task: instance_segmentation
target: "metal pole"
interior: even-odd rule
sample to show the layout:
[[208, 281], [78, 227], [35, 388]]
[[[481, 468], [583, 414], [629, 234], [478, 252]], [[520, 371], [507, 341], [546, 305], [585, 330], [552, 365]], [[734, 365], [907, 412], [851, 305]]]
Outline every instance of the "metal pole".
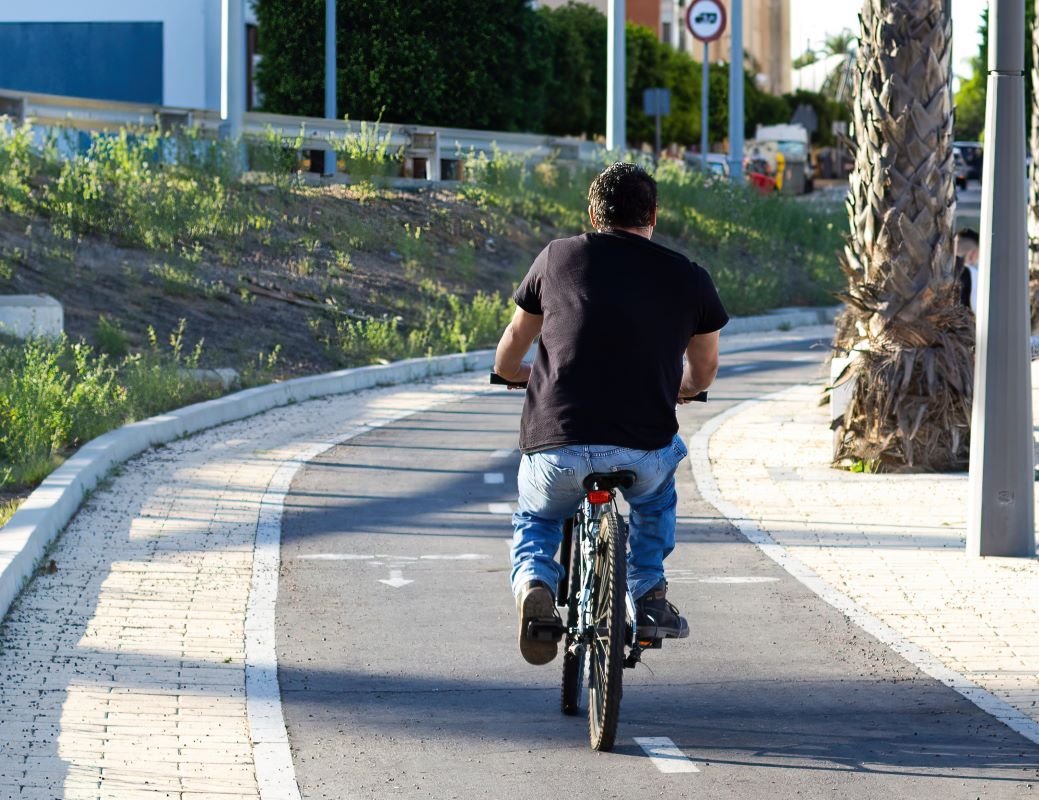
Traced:
[[661, 153], [661, 120], [660, 97], [658, 93], [655, 120], [655, 164], [659, 164], [659, 161]]
[[709, 42], [704, 42], [702, 70], [701, 125], [701, 153], [702, 167], [706, 172], [707, 166], [707, 159], [709, 144]]
[[975, 387], [972, 418], [967, 539], [967, 554], [977, 556], [1011, 556], [1028, 557], [1035, 556], [1033, 448], [1029, 340], [1029, 301], [1026, 252], [1024, 57], [1024, 0], [991, 0], [985, 137], [986, 153], [983, 172]]
[[729, 159], [731, 179], [738, 184], [743, 182], [744, 120], [744, 86], [742, 0], [732, 0], [731, 29], [731, 52], [729, 98]]
[[221, 136], [236, 142], [240, 141], [242, 134], [245, 105], [245, 37], [243, 0], [222, 0], [221, 7]]
[[612, 152], [623, 150], [626, 143], [626, 81], [625, 58], [625, 0], [608, 0], [607, 107], [607, 149]]
[[[336, 64], [336, 0], [326, 0], [325, 29], [325, 118], [332, 120], [337, 119], [336, 96], [337, 85]], [[336, 173], [336, 151], [330, 147], [325, 150], [323, 175], [333, 177]]]

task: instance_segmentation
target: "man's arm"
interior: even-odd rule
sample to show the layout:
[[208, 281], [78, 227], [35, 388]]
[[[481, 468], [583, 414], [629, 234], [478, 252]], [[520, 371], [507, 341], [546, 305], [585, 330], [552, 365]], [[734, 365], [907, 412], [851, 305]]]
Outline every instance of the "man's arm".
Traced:
[[512, 319], [506, 328], [497, 347], [494, 370], [501, 377], [511, 382], [525, 382], [529, 379], [531, 367], [521, 361], [542, 329], [543, 316], [530, 313], [517, 306]]
[[684, 368], [681, 385], [679, 392], [679, 397], [691, 397], [708, 388], [716, 376], [719, 363], [719, 350], [720, 330], [711, 333], [695, 335], [690, 341], [686, 350], [687, 361]]

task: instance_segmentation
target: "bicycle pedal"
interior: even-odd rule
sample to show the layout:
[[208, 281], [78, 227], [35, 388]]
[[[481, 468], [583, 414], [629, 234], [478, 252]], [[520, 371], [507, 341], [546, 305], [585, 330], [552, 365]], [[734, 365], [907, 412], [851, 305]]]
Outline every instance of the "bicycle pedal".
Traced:
[[643, 649], [662, 649], [662, 639], [647, 639], [643, 640], [641, 638], [638, 642], [639, 647]]
[[561, 640], [566, 630], [559, 619], [533, 619], [528, 622], [526, 635], [528, 639], [535, 641], [552, 641], [557, 642]]

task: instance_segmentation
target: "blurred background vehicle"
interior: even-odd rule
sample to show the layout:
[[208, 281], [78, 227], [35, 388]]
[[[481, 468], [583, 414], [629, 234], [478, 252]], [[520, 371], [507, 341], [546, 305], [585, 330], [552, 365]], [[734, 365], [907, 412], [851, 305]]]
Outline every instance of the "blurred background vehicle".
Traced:
[[958, 189], [963, 190], [967, 190], [970, 169], [963, 155], [962, 150], [958, 147], [954, 146], [953, 151], [954, 164], [955, 184]]
[[983, 148], [982, 143], [978, 142], [962, 141], [954, 141], [954, 147], [959, 148], [968, 170], [967, 180], [981, 180], [983, 163]]

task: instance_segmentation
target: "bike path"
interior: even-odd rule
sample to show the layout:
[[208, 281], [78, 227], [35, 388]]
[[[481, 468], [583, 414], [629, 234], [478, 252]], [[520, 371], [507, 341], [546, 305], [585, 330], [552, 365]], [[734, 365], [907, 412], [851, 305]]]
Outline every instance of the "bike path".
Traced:
[[[514, 503], [520, 393], [485, 394], [408, 417], [333, 448], [300, 471], [285, 502], [277, 626], [279, 678], [297, 780], [304, 797], [523, 798], [539, 796], [802, 797], [1032, 797], [1039, 750], [863, 633], [750, 545], [699, 495], [687, 466], [679, 474], [679, 546], [668, 561], [672, 598], [691, 620], [692, 636], [646, 655], [647, 664], [626, 672], [617, 748], [607, 755], [588, 750], [585, 717], [564, 717], [558, 710], [560, 662], [533, 668], [521, 660], [515, 642], [515, 614], [508, 584], [509, 504]], [[709, 405], [680, 408], [683, 438], [733, 403], [815, 378], [826, 351], [810, 339], [727, 355]], [[636, 737], [668, 737], [699, 771], [664, 775], [635, 742]]]

